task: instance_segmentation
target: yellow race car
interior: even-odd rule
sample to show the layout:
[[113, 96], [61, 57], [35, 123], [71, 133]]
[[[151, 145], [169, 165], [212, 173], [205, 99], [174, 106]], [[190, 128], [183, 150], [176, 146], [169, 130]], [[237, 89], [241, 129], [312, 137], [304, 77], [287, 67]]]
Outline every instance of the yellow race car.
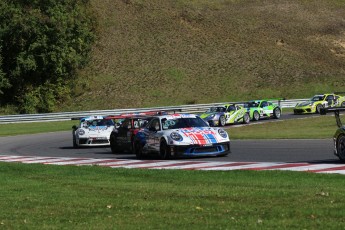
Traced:
[[321, 108], [327, 108], [338, 107], [340, 106], [345, 107], [345, 96], [338, 95], [344, 93], [331, 93], [329, 94], [321, 94], [313, 96], [310, 100], [303, 102], [297, 104], [294, 108], [294, 114], [305, 114], [316, 113], [320, 113]]

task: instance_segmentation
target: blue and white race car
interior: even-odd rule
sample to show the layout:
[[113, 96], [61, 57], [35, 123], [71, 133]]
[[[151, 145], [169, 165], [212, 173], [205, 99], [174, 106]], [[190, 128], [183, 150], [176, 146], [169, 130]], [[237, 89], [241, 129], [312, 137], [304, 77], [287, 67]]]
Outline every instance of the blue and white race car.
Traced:
[[72, 128], [73, 129], [72, 133], [73, 137], [73, 147], [76, 148], [86, 146], [110, 146], [110, 140], [109, 142], [111, 132], [114, 130], [114, 123], [112, 120], [102, 116], [88, 116], [90, 117], [76, 118], [72, 118], [72, 120], [79, 120], [79, 126], [74, 125]]
[[211, 127], [202, 119], [198, 116], [193, 114], [172, 114], [166, 115], [154, 116], [146, 126], [137, 133], [134, 139], [134, 152], [139, 159], [146, 155], [156, 155], [163, 159], [168, 159], [174, 157], [185, 157], [208, 156], [224, 156], [230, 153], [230, 141], [228, 133], [224, 129], [220, 128]]

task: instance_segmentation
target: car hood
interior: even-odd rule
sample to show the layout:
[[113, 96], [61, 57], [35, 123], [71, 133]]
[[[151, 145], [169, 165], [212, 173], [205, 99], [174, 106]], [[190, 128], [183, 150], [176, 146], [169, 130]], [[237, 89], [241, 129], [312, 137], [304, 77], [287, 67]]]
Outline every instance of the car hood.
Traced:
[[218, 134], [218, 129], [216, 129], [208, 127], [195, 127], [191, 128], [182, 128], [174, 131], [177, 132], [183, 137], [184, 141], [184, 142], [189, 140], [190, 144], [195, 144], [204, 145], [216, 143], [227, 141], [229, 141], [229, 137], [225, 138], [221, 137], [219, 133]]
[[299, 103], [296, 107], [310, 106], [308, 105], [312, 104], [314, 103], [311, 101], [306, 101], [301, 103]]
[[215, 112], [206, 112], [202, 114], [201, 113], [200, 118], [208, 118], [209, 117], [218, 114]]

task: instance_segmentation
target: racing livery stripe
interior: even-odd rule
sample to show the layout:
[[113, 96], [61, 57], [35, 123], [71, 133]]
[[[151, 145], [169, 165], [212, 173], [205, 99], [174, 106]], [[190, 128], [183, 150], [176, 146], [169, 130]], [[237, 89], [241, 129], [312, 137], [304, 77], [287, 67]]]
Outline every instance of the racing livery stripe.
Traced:
[[78, 158], [58, 157], [21, 156], [0, 155], [0, 162], [17, 162], [31, 164], [35, 163], [55, 165], [95, 165], [116, 168], [130, 168], [153, 169], [173, 169], [196, 170], [221, 170], [225, 171], [230, 170], [278, 170], [301, 171], [315, 173], [330, 173], [345, 174], [345, 166], [341, 164], [311, 163], [304, 162], [300, 163], [287, 163], [281, 162], [277, 163], [273, 162], [232, 162], [198, 161], [181, 161], [175, 160], [171, 161], [165, 160], [133, 160], [111, 159]]
[[187, 134], [192, 138], [193, 141], [194, 139], [194, 144], [198, 144], [202, 145], [206, 144], [206, 141], [203, 135], [202, 134], [192, 133]]
[[215, 137], [215, 135], [211, 134], [206, 134], [204, 135], [205, 137], [208, 141], [208, 143], [218, 143]]
[[199, 128], [184, 128], [180, 130], [183, 134], [191, 139], [193, 144], [197, 144], [202, 145], [208, 144], [217, 143], [215, 132], [211, 130]]

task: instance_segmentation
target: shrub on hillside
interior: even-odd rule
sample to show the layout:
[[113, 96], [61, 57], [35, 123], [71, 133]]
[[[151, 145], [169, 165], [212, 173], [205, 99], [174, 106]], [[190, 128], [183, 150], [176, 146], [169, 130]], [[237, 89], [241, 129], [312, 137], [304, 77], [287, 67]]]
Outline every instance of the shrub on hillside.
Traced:
[[94, 22], [93, 17], [88, 5], [88, 0], [13, 0], [5, 0], [0, 3], [0, 46], [2, 46], [2, 56], [3, 58], [0, 70], [0, 89], [4, 94], [0, 101], [3, 104], [17, 104], [21, 113], [44, 112], [49, 112], [53, 111], [56, 104], [67, 96], [66, 94], [69, 83], [75, 78], [77, 70], [83, 67], [87, 63], [89, 51], [94, 40]]
[[[10, 87], [9, 80], [5, 77], [5, 73], [3, 72], [1, 68], [0, 69], [0, 95], [4, 94], [3, 93], [3, 89], [9, 88]], [[0, 49], [0, 66], [2, 66], [2, 61], [1, 46]]]

